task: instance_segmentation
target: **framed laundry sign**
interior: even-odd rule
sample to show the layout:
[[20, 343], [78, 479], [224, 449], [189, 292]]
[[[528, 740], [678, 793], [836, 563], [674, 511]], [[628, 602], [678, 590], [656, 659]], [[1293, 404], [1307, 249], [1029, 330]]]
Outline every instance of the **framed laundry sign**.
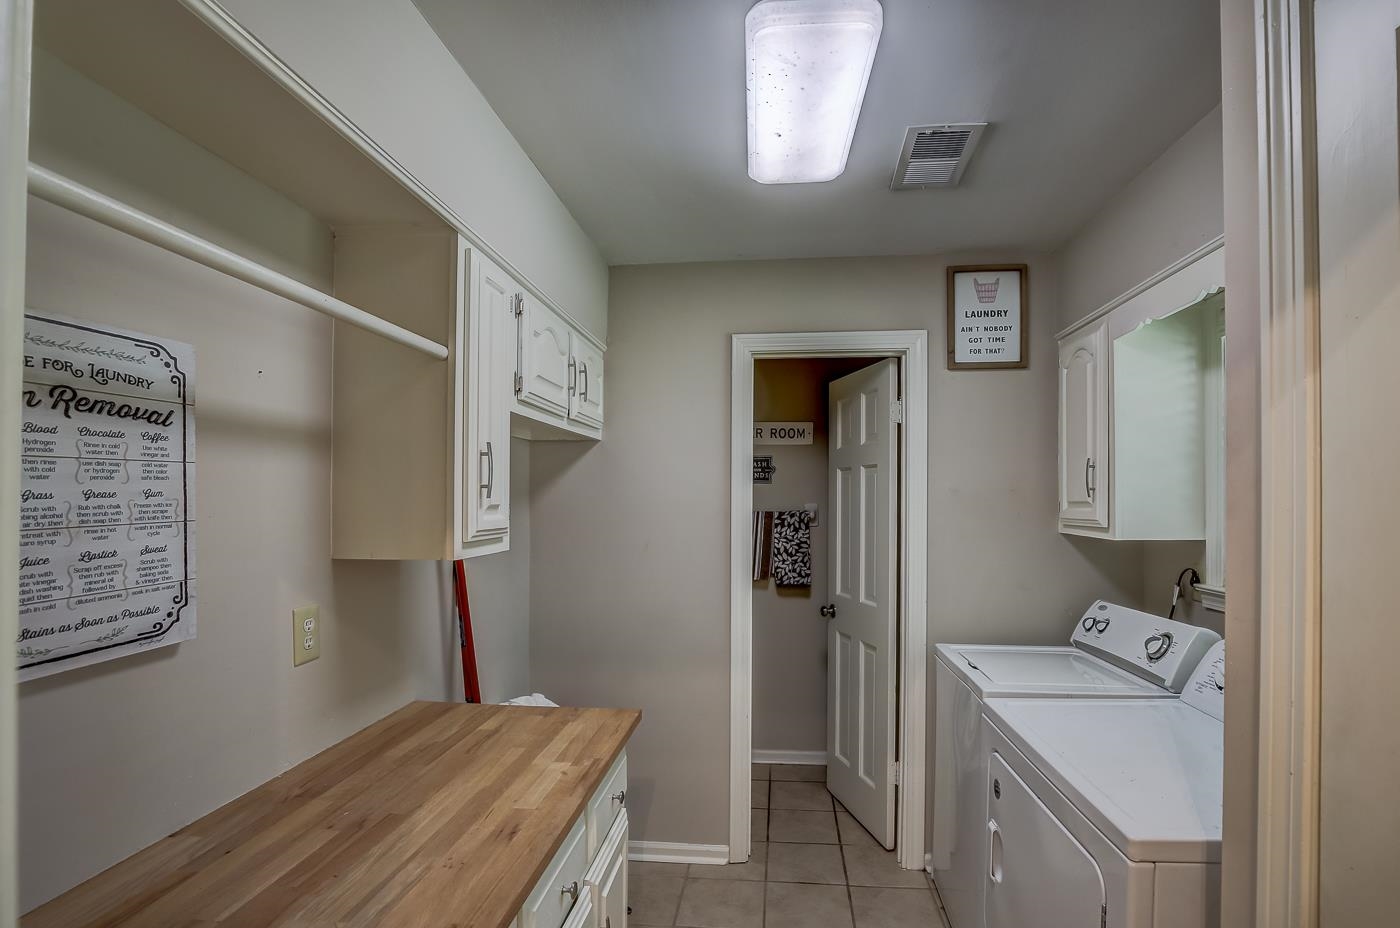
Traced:
[[1028, 367], [1028, 268], [1025, 264], [952, 266], [947, 269], [948, 306], [947, 317], [947, 369], [952, 370], [981, 369], [1015, 369]]
[[195, 634], [195, 524], [194, 352], [188, 344], [95, 324], [31, 313], [25, 316], [20, 434], [21, 456], [17, 668], [22, 681], [194, 638]]

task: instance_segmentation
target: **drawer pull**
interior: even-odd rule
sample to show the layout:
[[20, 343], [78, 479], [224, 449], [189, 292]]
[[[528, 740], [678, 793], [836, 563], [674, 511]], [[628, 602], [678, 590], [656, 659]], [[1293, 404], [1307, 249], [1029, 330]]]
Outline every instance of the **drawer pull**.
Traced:
[[578, 900], [580, 889], [578, 881], [572, 881], [571, 883], [560, 888], [560, 894], [570, 896], [573, 903], [576, 903]]
[[621, 790], [611, 796], [611, 799], [621, 805], [625, 805], [626, 794], [626, 790]]

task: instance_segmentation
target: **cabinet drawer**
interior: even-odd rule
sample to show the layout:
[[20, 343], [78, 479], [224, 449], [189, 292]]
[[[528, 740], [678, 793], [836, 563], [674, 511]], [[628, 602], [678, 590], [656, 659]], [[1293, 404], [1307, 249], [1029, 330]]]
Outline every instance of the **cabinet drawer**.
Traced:
[[586, 881], [594, 911], [593, 928], [627, 928], [629, 823], [627, 812], [624, 808], [618, 814], [587, 874]]
[[590, 860], [595, 857], [605, 838], [626, 802], [627, 774], [626, 755], [624, 751], [618, 758], [589, 802], [585, 814], [587, 830], [587, 853]]
[[569, 914], [562, 928], [593, 928], [596, 920], [596, 912], [589, 894], [584, 893], [580, 898], [578, 903]]
[[575, 824], [524, 905], [519, 921], [521, 928], [561, 928], [577, 902], [582, 902], [587, 896], [584, 878], [590, 854], [586, 845], [584, 824], [582, 819]]

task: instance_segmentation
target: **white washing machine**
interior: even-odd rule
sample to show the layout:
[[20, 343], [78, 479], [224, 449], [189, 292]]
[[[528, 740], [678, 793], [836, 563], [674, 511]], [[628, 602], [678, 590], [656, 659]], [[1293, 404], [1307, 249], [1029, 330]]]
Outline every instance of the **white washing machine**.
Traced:
[[982, 721], [984, 700], [991, 698], [1175, 699], [1206, 651], [1220, 639], [1214, 632], [1097, 600], [1074, 625], [1068, 646], [935, 645], [936, 700], [933, 817], [930, 851], [933, 874], [953, 928], [983, 928], [984, 887], [987, 858], [986, 804], [989, 755]]
[[1219, 642], [1196, 670], [1179, 700], [1135, 700], [991, 699], [985, 705], [989, 761], [986, 828], [989, 838], [984, 877], [986, 928], [1081, 928], [1096, 924], [1112, 928], [1212, 928], [1219, 924], [1219, 877], [1223, 770], [1224, 642]]

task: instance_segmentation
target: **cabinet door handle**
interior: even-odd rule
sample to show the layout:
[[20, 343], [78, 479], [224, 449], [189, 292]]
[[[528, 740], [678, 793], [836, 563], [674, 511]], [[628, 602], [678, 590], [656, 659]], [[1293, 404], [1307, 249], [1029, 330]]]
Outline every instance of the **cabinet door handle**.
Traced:
[[575, 358], [570, 357], [568, 364], [569, 376], [569, 380], [568, 395], [573, 396], [577, 391], [577, 363]]
[[494, 455], [492, 442], [488, 440], [484, 451], [479, 452], [479, 456], [485, 457], [487, 465], [487, 474], [486, 481], [480, 487], [489, 499], [493, 495], [494, 477]]
[[580, 372], [582, 380], [582, 400], [587, 403], [589, 396], [589, 384], [588, 369], [586, 363], [580, 365]]
[[618, 803], [625, 806], [626, 794], [626, 790], [622, 790], [610, 796], [612, 800]]
[[1096, 476], [1096, 464], [1093, 463], [1092, 458], [1086, 458], [1084, 476], [1085, 488], [1090, 500], [1093, 500], [1096, 492], [1096, 479], [1091, 484], [1091, 476]]

